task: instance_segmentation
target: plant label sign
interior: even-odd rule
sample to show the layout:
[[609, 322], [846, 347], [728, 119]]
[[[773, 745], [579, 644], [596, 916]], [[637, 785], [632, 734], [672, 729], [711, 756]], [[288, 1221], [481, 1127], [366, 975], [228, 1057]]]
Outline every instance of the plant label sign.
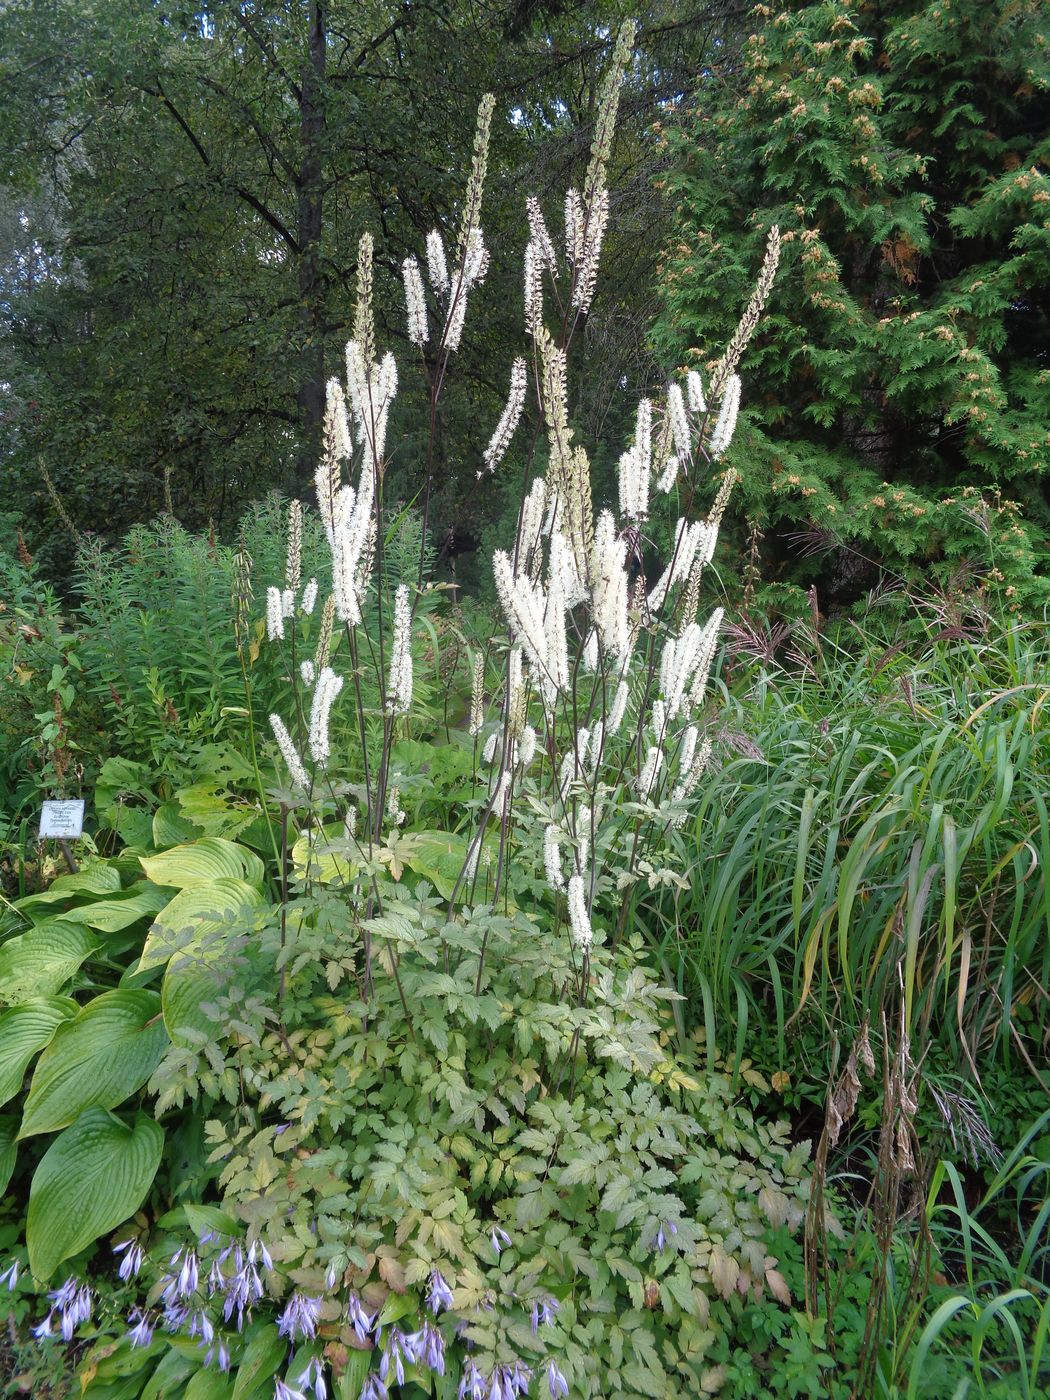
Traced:
[[45, 800], [42, 804], [39, 834], [41, 839], [50, 838], [65, 840], [80, 838], [83, 829], [85, 802], [82, 798], [77, 800]]

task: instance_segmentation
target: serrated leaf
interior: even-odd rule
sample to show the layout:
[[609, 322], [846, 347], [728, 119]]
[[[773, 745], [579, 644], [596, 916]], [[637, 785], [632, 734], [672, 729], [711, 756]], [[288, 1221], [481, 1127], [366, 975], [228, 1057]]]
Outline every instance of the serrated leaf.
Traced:
[[70, 980], [90, 954], [100, 946], [102, 940], [100, 934], [56, 919], [43, 922], [24, 934], [11, 939], [0, 947], [0, 1002], [13, 1006], [34, 998], [50, 996]]
[[141, 1205], [154, 1179], [163, 1148], [164, 1134], [160, 1126], [140, 1112], [131, 1128], [102, 1108], [88, 1109], [50, 1145], [37, 1167], [31, 1186], [26, 1232], [31, 1272], [40, 1282], [46, 1281], [61, 1263], [131, 1216]]
[[82, 1009], [76, 1017], [58, 1027], [51, 1042], [38, 1061], [26, 1101], [20, 1138], [64, 1128], [87, 1108], [113, 1108], [144, 1084], [160, 1061], [169, 1038], [160, 1017], [160, 995], [144, 990], [118, 990], [100, 995]]
[[36, 1053], [46, 1047], [61, 1024], [72, 1019], [78, 1012], [77, 1004], [69, 998], [45, 998], [13, 1008], [0, 1015], [0, 1105], [6, 1103], [20, 1090], [28, 1064]]

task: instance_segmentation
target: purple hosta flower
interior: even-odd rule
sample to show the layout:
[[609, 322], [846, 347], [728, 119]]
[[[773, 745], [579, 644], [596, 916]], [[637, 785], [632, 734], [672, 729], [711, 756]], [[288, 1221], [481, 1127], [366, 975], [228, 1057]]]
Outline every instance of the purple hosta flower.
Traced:
[[220, 1372], [227, 1373], [230, 1369], [231, 1361], [229, 1349], [224, 1339], [219, 1335], [206, 1350], [204, 1364], [206, 1368], [216, 1364]]
[[211, 1264], [207, 1278], [207, 1289], [210, 1297], [217, 1293], [226, 1293], [227, 1279], [223, 1272], [220, 1259], [216, 1258]]
[[491, 1232], [490, 1237], [493, 1248], [498, 1257], [501, 1253], [503, 1248], [511, 1246], [512, 1242], [511, 1238], [507, 1232], [499, 1227], [495, 1227]]
[[143, 1248], [136, 1241], [129, 1239], [115, 1246], [113, 1252], [124, 1256], [121, 1261], [118, 1272], [120, 1279], [126, 1282], [138, 1276], [145, 1256]]
[[190, 1338], [200, 1338], [206, 1346], [210, 1344], [214, 1337], [214, 1327], [207, 1315], [201, 1308], [192, 1313], [189, 1323], [188, 1334]]
[[421, 1338], [420, 1357], [425, 1365], [433, 1372], [439, 1375], [444, 1375], [445, 1370], [444, 1339], [439, 1330], [427, 1320], [420, 1332], [414, 1335]]
[[468, 1361], [463, 1371], [457, 1395], [459, 1400], [486, 1400], [488, 1393], [488, 1385], [483, 1375], [473, 1361]]
[[296, 1291], [289, 1300], [278, 1322], [278, 1333], [293, 1342], [299, 1338], [311, 1340], [315, 1337], [321, 1312], [321, 1299], [308, 1296]]
[[273, 1261], [263, 1241], [261, 1239], [253, 1241], [248, 1250], [248, 1258], [251, 1264], [255, 1265], [257, 1254], [263, 1266], [267, 1271], [273, 1271]]
[[516, 1395], [527, 1396], [532, 1376], [531, 1369], [523, 1363], [520, 1359], [516, 1359], [511, 1370], [510, 1379]]
[[365, 1382], [360, 1394], [359, 1400], [388, 1400], [388, 1391], [386, 1386], [376, 1373], [370, 1373], [366, 1378]]
[[312, 1387], [314, 1394], [315, 1400], [327, 1400], [327, 1387], [324, 1376], [324, 1365], [318, 1357], [312, 1357], [306, 1368], [297, 1378], [297, 1385], [303, 1388]]
[[17, 1284], [19, 1273], [19, 1261], [15, 1258], [0, 1275], [0, 1285], [6, 1284], [9, 1291], [13, 1291]]
[[547, 1364], [547, 1379], [551, 1400], [562, 1400], [569, 1395], [569, 1388], [567, 1380], [552, 1358]]
[[235, 1274], [225, 1281], [226, 1299], [224, 1306], [224, 1320], [229, 1321], [235, 1312], [237, 1313], [237, 1330], [241, 1331], [246, 1311], [250, 1315], [252, 1305], [263, 1297], [264, 1291], [260, 1275], [251, 1250], [246, 1259], [239, 1245], [234, 1248]]
[[275, 1382], [274, 1396], [274, 1400], [308, 1400], [303, 1392], [290, 1386], [284, 1381], [278, 1378]]
[[132, 1348], [147, 1347], [152, 1343], [156, 1320], [152, 1314], [136, 1307], [131, 1310], [127, 1320], [129, 1325], [127, 1336]]
[[359, 1340], [363, 1342], [367, 1340], [375, 1325], [375, 1316], [367, 1314], [355, 1292], [350, 1294], [347, 1306], [347, 1312], [348, 1320]]
[[41, 1322], [31, 1329], [33, 1335], [36, 1340], [40, 1341], [53, 1336], [52, 1325], [53, 1314], [50, 1310]]
[[48, 1293], [54, 1308], [60, 1312], [60, 1324], [63, 1340], [70, 1341], [79, 1325], [91, 1317], [93, 1304], [92, 1290], [86, 1285], [78, 1285], [77, 1280], [71, 1277], [59, 1288]]
[[447, 1310], [453, 1306], [453, 1294], [448, 1284], [440, 1272], [436, 1270], [431, 1273], [428, 1290], [427, 1301], [434, 1315], [438, 1315], [442, 1309]]
[[550, 1324], [559, 1310], [559, 1304], [556, 1299], [548, 1295], [533, 1302], [531, 1313], [531, 1328], [533, 1335], [536, 1335], [539, 1326]]
[[199, 1278], [199, 1263], [195, 1250], [180, 1248], [170, 1260], [169, 1273], [165, 1275], [165, 1286], [162, 1292], [162, 1296], [166, 1303], [174, 1303], [176, 1299], [185, 1299], [190, 1297], [196, 1292]]
[[174, 1335], [183, 1327], [191, 1312], [190, 1307], [186, 1302], [176, 1301], [165, 1303], [163, 1314], [163, 1320], [166, 1331]]
[[380, 1379], [385, 1383], [392, 1367], [398, 1385], [403, 1386], [405, 1378], [404, 1361], [415, 1364], [420, 1358], [422, 1347], [422, 1333], [407, 1335], [395, 1326], [392, 1331], [380, 1361], [378, 1372]]
[[656, 1251], [661, 1252], [665, 1249], [669, 1236], [676, 1236], [678, 1232], [677, 1226], [672, 1220], [668, 1220], [661, 1223], [656, 1233], [652, 1246]]

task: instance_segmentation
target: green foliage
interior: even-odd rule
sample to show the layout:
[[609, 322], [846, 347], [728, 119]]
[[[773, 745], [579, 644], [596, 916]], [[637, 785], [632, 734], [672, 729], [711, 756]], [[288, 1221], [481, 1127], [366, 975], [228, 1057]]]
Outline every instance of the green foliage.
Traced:
[[[769, 564], [807, 579], [790, 532], [839, 552], [823, 576], [828, 590], [849, 602], [875, 578], [870, 562], [911, 579], [944, 578], [975, 567], [1005, 603], [1044, 598], [1038, 570], [1047, 522], [1044, 483], [1048, 460], [1045, 288], [1050, 270], [1047, 230], [1047, 43], [1039, 4], [952, 2], [851, 8], [830, 0], [824, 4], [758, 6], [741, 65], [717, 66], [700, 108], [660, 135], [673, 165], [665, 180], [677, 224], [665, 261], [666, 310], [656, 341], [667, 359], [709, 358], [732, 326], [728, 318], [743, 301], [766, 229], [779, 223], [783, 238], [782, 268], [767, 316], [752, 352], [736, 457], [748, 511], [774, 537]], [[986, 545], [960, 515], [979, 502], [972, 488], [994, 499]], [[1002, 512], [999, 494], [1022, 505], [1024, 519]]]
[[[751, 680], [725, 695], [718, 765], [683, 836], [682, 857], [694, 850], [688, 889], [642, 891], [633, 895], [632, 922], [650, 935], [713, 1044], [758, 1044], [766, 1072], [789, 1072], [796, 1092], [822, 1103], [827, 1081], [826, 1046], [832, 1030], [847, 1042], [867, 1017], [873, 1027], [899, 980], [904, 987], [907, 1031], [945, 1068], [969, 1074], [974, 1063], [1019, 1067], [1018, 1055], [1043, 1059], [1047, 1027], [1045, 999], [1035, 990], [1050, 976], [1050, 912], [1046, 874], [1050, 861], [1044, 775], [1048, 761], [1045, 723], [1047, 629], [1034, 624], [987, 637], [913, 639], [905, 627], [862, 634], [853, 629], [815, 638], [797, 630], [795, 668], [741, 659]], [[765, 1043], [753, 1030], [765, 1024], [773, 1031]], [[735, 645], [749, 645], [742, 628]]]

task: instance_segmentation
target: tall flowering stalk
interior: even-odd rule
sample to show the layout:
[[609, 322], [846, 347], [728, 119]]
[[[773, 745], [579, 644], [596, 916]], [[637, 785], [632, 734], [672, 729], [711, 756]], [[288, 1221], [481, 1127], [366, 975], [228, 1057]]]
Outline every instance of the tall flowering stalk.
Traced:
[[[487, 901], [499, 899], [509, 860], [536, 857], [575, 958], [578, 997], [585, 998], [594, 946], [610, 936], [607, 891], [631, 882], [651, 845], [682, 822], [711, 753], [702, 715], [723, 613], [698, 616], [702, 573], [711, 561], [735, 474], [721, 464], [732, 443], [743, 391], [736, 370], [775, 276], [779, 240], [774, 230], [756, 290], [734, 336], [707, 383], [694, 371], [638, 403], [631, 440], [622, 447], [616, 502], [594, 500], [589, 453], [574, 435], [568, 378], [568, 348], [594, 297], [609, 206], [607, 176], [620, 94], [633, 49], [633, 25], [621, 28], [598, 104], [590, 160], [582, 188], [565, 196], [563, 261], [535, 196], [526, 200], [524, 329], [531, 354], [512, 361], [508, 399], [481, 455], [480, 478], [506, 455], [531, 392], [546, 444], [546, 470], [524, 481], [515, 540], [493, 554], [493, 580], [508, 640], [504, 681], [486, 693], [484, 665], [475, 665], [469, 724], [486, 783], [479, 819], [449, 901], [451, 918], [478, 886], [485, 835], [497, 834], [499, 858], [485, 876]], [[423, 589], [399, 585], [391, 608], [373, 584], [382, 567], [385, 441], [399, 376], [393, 356], [378, 347], [372, 310], [373, 246], [367, 235], [360, 241], [354, 335], [346, 347], [346, 380], [329, 383], [323, 454], [316, 475], [317, 504], [331, 554], [331, 592], [324, 616], [342, 624], [363, 779], [364, 801], [340, 814], [347, 839], [371, 853], [405, 817], [391, 776], [391, 751], [398, 725], [409, 721], [413, 696], [412, 619]], [[409, 256], [401, 266], [409, 342], [422, 350], [432, 416], [422, 523], [425, 547], [438, 400], [488, 263], [480, 216], [494, 102], [481, 103], [472, 163], [452, 256], [443, 230], [429, 232], [421, 261]], [[344, 687], [325, 641], [313, 661], [296, 668], [311, 694], [302, 711], [310, 720], [298, 743], [278, 715], [271, 719], [275, 737], [296, 789], [311, 796], [331, 783], [329, 721]], [[267, 630], [275, 645], [294, 635], [299, 566], [291, 564], [302, 522], [293, 514], [286, 585], [267, 594]], [[649, 582], [641, 569], [643, 535], [660, 531], [665, 519], [670, 542], [661, 573]], [[361, 675], [371, 666], [381, 698], [382, 750], [374, 755]], [[695, 519], [688, 505], [714, 475], [717, 485], [707, 517]], [[374, 880], [365, 914], [380, 902]], [[667, 518], [676, 493], [686, 508]], [[372, 979], [367, 934], [365, 989]], [[481, 987], [484, 949], [476, 973]]]

